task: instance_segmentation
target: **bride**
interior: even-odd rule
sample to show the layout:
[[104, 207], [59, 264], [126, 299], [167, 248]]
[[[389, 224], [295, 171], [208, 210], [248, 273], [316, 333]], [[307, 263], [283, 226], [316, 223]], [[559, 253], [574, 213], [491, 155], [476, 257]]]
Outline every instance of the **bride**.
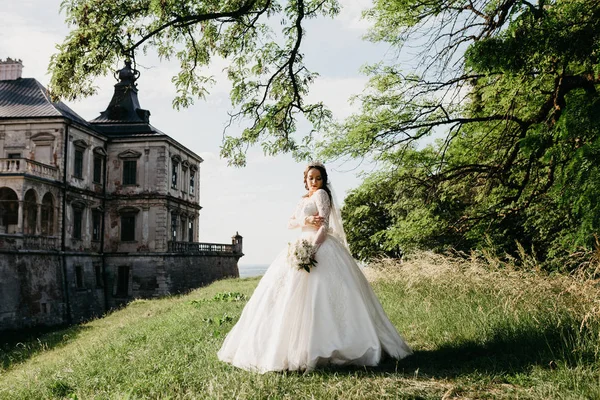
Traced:
[[308, 272], [294, 265], [286, 248], [277, 256], [264, 275], [244, 309], [239, 320], [226, 337], [218, 355], [219, 359], [244, 369], [263, 373], [268, 371], [299, 370], [309, 371], [322, 364], [373, 366], [377, 365], [384, 353], [398, 360], [413, 353], [389, 320], [369, 284], [348, 250], [339, 212], [333, 201], [325, 167], [322, 163], [315, 162], [308, 165], [304, 173], [304, 184], [308, 192], [300, 201], [289, 222], [289, 228], [301, 228], [301, 238], [306, 239], [312, 244], [316, 265]]

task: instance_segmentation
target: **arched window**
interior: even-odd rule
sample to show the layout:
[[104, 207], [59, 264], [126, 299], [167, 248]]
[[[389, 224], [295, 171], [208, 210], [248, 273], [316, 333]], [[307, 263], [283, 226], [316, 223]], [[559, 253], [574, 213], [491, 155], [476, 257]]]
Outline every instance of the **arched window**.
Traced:
[[46, 193], [42, 199], [41, 218], [41, 234], [45, 236], [54, 236], [54, 199], [52, 193]]
[[3, 186], [0, 190], [0, 233], [16, 233], [18, 222], [18, 198], [16, 193], [11, 189]]
[[23, 225], [23, 230], [24, 234], [29, 235], [36, 235], [37, 213], [37, 197], [36, 193], [33, 189], [29, 189], [25, 194], [23, 212], [24, 212], [23, 217], [24, 224]]

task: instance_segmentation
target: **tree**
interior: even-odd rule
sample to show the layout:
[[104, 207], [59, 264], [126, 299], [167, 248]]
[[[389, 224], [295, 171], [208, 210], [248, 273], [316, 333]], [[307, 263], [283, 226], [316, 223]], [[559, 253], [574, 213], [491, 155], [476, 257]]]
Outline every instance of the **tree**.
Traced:
[[[421, 42], [423, 50], [413, 69], [406, 73], [399, 64], [377, 64], [366, 69], [371, 76], [368, 90], [358, 98], [362, 105], [361, 112], [331, 130], [322, 150], [326, 156], [375, 157], [390, 171], [402, 170], [401, 180], [408, 182], [415, 176], [425, 176], [419, 186], [428, 193], [421, 197], [425, 203], [404, 217], [398, 217], [392, 225], [399, 226], [427, 208], [443, 222], [438, 235], [457, 233], [456, 244], [482, 246], [490, 242], [503, 251], [515, 251], [519, 244], [535, 249], [542, 258], [550, 258], [582, 248], [591, 249], [600, 227], [600, 207], [595, 199], [600, 188], [600, 172], [597, 161], [600, 149], [600, 106], [597, 88], [600, 81], [600, 3], [581, 0], [526, 1], [516, 0], [378, 0], [367, 15], [375, 22], [369, 38], [388, 42], [401, 51], [406, 43]], [[426, 170], [409, 162], [416, 143], [433, 136], [442, 140], [423, 151], [435, 153], [435, 167]], [[449, 218], [435, 205], [449, 198], [453, 199], [453, 208], [460, 211]]]
[[[378, 0], [365, 14], [373, 23], [368, 39], [387, 43], [401, 55], [415, 48], [423, 49], [410, 61], [378, 63], [364, 69], [371, 76], [368, 88], [358, 98], [361, 111], [329, 129], [320, 147], [323, 157], [366, 157], [378, 160], [395, 179], [383, 181], [380, 174], [354, 194], [356, 208], [368, 201], [379, 180], [395, 187], [383, 195], [389, 225], [380, 236], [390, 241], [383, 247], [393, 249], [414, 239], [421, 246], [479, 246], [485, 242], [509, 252], [518, 247], [515, 240], [549, 258], [581, 248], [590, 249], [600, 226], [600, 206], [595, 197], [600, 189], [600, 106], [597, 87], [600, 82], [600, 2], [585, 0]], [[314, 132], [329, 126], [331, 115], [322, 103], [305, 104], [304, 99], [315, 76], [302, 63], [303, 24], [308, 18], [337, 15], [338, 3], [334, 0], [290, 0], [283, 6], [270, 0], [66, 0], [63, 7], [74, 28], [53, 59], [51, 88], [56, 95], [69, 98], [92, 93], [90, 78], [105, 74], [118, 57], [133, 57], [134, 51], [154, 48], [162, 58], [177, 57], [183, 69], [173, 81], [180, 94], [174, 101], [176, 107], [190, 105], [193, 96], [204, 96], [208, 79], [196, 71], [217, 55], [231, 61], [228, 74], [233, 84], [231, 96], [235, 109], [231, 119], [245, 118], [251, 122], [239, 138], [226, 138], [221, 153], [235, 165], [243, 165], [246, 146], [260, 143], [268, 154], [291, 151], [296, 157], [305, 157]], [[283, 42], [271, 38], [267, 18], [283, 17]], [[309, 120], [314, 130], [298, 139], [295, 127], [299, 116]], [[410, 193], [421, 202], [413, 205], [405, 193]], [[428, 160], [425, 164], [414, 163], [419, 157]], [[435, 226], [435, 231], [417, 228]], [[349, 217], [357, 210], [345, 210]]]
[[[50, 89], [54, 96], [70, 100], [95, 93], [93, 78], [111, 73], [117, 61], [124, 58], [135, 59], [135, 54], [154, 49], [162, 59], [177, 58], [182, 70], [172, 79], [178, 94], [173, 103], [176, 108], [189, 106], [195, 97], [204, 97], [212, 78], [200, 74], [200, 68], [209, 64], [215, 55], [231, 61], [226, 73], [234, 86], [230, 95], [235, 110], [230, 114], [231, 122], [242, 119], [250, 122], [240, 137], [225, 137], [221, 153], [234, 165], [244, 165], [247, 146], [260, 143], [267, 154], [291, 152], [298, 157], [304, 156], [313, 131], [321, 129], [331, 119], [331, 114], [322, 103], [306, 104], [304, 99], [316, 75], [303, 65], [302, 41], [304, 36], [303, 25], [306, 20], [320, 16], [335, 16], [339, 9], [337, 0], [288, 0], [284, 6], [272, 0], [64, 0], [61, 7], [72, 30], [51, 60], [50, 69], [52, 74]], [[302, 138], [296, 138], [296, 122], [300, 115], [312, 124], [313, 130]], [[269, 26], [269, 21], [279, 17], [283, 26], [283, 37], [278, 38]]]

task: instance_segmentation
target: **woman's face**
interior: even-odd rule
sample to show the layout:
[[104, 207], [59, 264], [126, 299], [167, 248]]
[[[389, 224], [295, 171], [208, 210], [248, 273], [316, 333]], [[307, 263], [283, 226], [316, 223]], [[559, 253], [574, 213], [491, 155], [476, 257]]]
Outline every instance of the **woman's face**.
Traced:
[[313, 192], [323, 187], [323, 183], [320, 171], [316, 168], [312, 168], [307, 172], [306, 182], [309, 192]]

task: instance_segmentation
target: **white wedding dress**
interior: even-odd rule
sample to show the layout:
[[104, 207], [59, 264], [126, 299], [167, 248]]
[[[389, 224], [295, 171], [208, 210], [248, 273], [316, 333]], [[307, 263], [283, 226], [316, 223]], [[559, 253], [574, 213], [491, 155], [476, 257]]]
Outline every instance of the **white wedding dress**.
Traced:
[[[218, 354], [219, 359], [244, 369], [259, 372], [290, 370], [312, 370], [317, 366], [326, 364], [376, 366], [384, 353], [399, 360], [413, 353], [410, 347], [406, 344], [388, 318], [365, 277], [345, 246], [327, 230], [331, 206], [328, 194], [320, 188], [312, 196], [302, 198], [289, 223], [290, 228], [301, 227], [301, 236], [310, 239], [317, 247], [316, 258], [317, 264], [309, 273], [290, 265], [287, 259], [287, 248], [280, 253], [269, 267], [244, 309], [237, 323], [228, 334]], [[326, 219], [320, 228], [304, 225], [305, 217], [318, 213]]]

